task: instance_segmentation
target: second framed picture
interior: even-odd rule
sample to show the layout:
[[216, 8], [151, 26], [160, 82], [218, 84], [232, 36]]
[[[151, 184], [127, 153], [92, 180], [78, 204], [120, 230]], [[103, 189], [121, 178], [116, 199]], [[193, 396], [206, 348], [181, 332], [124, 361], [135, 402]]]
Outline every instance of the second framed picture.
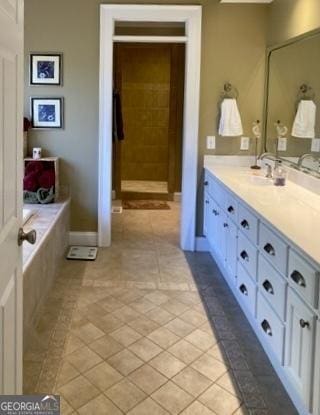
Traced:
[[62, 54], [36, 54], [34, 53], [30, 55], [30, 85], [52, 85], [58, 86], [62, 85]]
[[39, 129], [56, 129], [63, 128], [63, 98], [55, 98], [31, 98], [31, 110], [32, 128]]

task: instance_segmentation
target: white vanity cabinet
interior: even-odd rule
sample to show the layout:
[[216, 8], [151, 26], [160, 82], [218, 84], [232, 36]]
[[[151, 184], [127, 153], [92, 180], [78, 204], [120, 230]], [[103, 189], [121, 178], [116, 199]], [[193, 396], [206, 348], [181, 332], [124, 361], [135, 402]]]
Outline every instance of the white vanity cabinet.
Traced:
[[205, 169], [204, 233], [209, 243], [210, 252], [218, 264], [226, 280], [250, 322], [284, 385], [301, 414], [320, 415], [320, 385], [316, 386], [315, 381], [320, 378], [320, 325], [318, 321], [319, 313], [319, 266], [310, 260], [282, 234], [269, 224], [265, 218], [248, 205], [211, 173]]

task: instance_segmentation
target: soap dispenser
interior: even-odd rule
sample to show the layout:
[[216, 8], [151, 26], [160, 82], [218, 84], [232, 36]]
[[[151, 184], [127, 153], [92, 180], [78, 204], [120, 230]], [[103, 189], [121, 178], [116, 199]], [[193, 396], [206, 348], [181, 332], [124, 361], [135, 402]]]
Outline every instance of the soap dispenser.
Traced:
[[273, 173], [273, 177], [274, 185], [277, 186], [285, 186], [286, 182], [287, 174], [287, 172], [283, 167], [281, 163], [281, 161], [278, 161]]

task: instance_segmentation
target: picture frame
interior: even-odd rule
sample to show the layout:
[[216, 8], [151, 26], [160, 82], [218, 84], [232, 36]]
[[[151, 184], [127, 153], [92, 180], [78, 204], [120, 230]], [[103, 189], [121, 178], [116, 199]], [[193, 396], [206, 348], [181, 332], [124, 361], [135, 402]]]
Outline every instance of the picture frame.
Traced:
[[62, 129], [64, 121], [64, 99], [61, 97], [31, 97], [31, 120], [33, 129]]
[[62, 53], [30, 53], [30, 85], [33, 86], [45, 85], [60, 86], [62, 85]]

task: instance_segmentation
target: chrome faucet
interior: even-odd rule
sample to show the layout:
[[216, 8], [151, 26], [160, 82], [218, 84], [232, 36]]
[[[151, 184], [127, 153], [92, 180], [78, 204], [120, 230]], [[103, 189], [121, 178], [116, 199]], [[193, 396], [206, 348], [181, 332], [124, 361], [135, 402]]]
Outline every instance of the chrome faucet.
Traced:
[[320, 158], [313, 155], [314, 154], [306, 153], [308, 154], [303, 154], [303, 155], [299, 157], [298, 164], [298, 168], [301, 169], [302, 167], [303, 161], [306, 159], [311, 159], [318, 162], [320, 169]]
[[279, 160], [276, 154], [269, 152], [264, 152], [266, 153], [262, 153], [259, 157], [259, 160], [263, 160], [265, 158], [270, 158], [270, 159], [275, 161], [279, 161]]
[[273, 177], [272, 170], [272, 166], [270, 164], [266, 163], [267, 168], [266, 175], [265, 177], [267, 178], [271, 178]]

